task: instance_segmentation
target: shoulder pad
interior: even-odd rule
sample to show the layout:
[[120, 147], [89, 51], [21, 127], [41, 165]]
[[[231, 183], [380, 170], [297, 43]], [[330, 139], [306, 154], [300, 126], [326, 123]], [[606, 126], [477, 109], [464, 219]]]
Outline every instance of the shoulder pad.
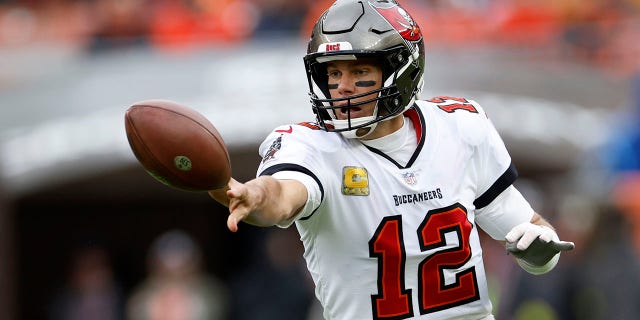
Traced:
[[436, 107], [443, 111], [447, 113], [454, 113], [457, 111], [465, 111], [471, 113], [480, 113], [478, 107], [471, 101], [464, 98], [460, 98], [447, 96], [438, 96], [425, 101], [435, 104]]
[[489, 123], [489, 120], [483, 108], [477, 102], [463, 98], [444, 96], [438, 96], [425, 101], [432, 104], [431, 113], [450, 125], [455, 127], [460, 137], [469, 143], [475, 145], [482, 142], [486, 136]]
[[322, 130], [322, 129], [317, 123], [307, 122], [301, 122], [296, 125], [303, 126], [309, 128], [313, 130]]

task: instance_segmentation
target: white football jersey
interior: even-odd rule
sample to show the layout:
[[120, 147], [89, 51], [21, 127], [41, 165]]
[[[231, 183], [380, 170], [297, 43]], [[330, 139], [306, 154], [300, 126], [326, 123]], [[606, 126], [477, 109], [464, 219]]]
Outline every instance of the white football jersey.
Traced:
[[[328, 319], [479, 319], [492, 315], [476, 221], [476, 210], [487, 206], [512, 184], [517, 174], [502, 140], [480, 106], [474, 102], [459, 98], [439, 97], [426, 101], [419, 101], [405, 113], [405, 121], [410, 121], [415, 129], [417, 148], [409, 160], [397, 161], [379, 150], [367, 146], [356, 139], [346, 139], [341, 134], [324, 131], [309, 123], [281, 126], [270, 134], [259, 149], [263, 160], [258, 169], [258, 175], [270, 175], [280, 172], [298, 172], [310, 177], [316, 182], [321, 194], [319, 205], [304, 212], [295, 221], [305, 248], [305, 259], [316, 286], [316, 294], [324, 308], [324, 316]], [[507, 225], [496, 229], [508, 230], [517, 223], [529, 221], [532, 212], [505, 212], [511, 216]], [[498, 238], [505, 236], [494, 232], [492, 236]]]

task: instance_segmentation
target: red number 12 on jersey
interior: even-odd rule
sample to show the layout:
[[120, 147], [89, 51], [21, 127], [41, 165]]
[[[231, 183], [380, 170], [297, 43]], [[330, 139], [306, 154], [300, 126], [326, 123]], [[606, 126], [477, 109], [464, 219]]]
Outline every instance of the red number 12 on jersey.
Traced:
[[[479, 299], [477, 280], [474, 267], [459, 272], [454, 283], [448, 285], [444, 283], [444, 270], [461, 268], [471, 257], [471, 252], [469, 239], [472, 227], [471, 223], [467, 220], [466, 210], [460, 203], [449, 207], [429, 211], [417, 231], [417, 235], [422, 252], [447, 246], [445, 234], [452, 232], [458, 237], [458, 246], [433, 253], [421, 262], [418, 269], [418, 287], [420, 313], [425, 314], [442, 310], [474, 301]], [[374, 319], [405, 319], [413, 316], [412, 297], [412, 290], [405, 288], [405, 271], [406, 255], [403, 239], [402, 220], [400, 214], [383, 219], [369, 243], [370, 256], [378, 259], [378, 294], [371, 296]]]

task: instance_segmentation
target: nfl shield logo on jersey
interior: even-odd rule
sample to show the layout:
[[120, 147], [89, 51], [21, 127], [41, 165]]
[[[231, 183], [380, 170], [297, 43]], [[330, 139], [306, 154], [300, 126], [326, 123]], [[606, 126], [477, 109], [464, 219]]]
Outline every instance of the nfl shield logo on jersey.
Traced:
[[413, 172], [406, 172], [408, 173], [403, 173], [402, 175], [406, 183], [410, 185], [413, 185], [417, 183], [417, 177], [415, 173]]

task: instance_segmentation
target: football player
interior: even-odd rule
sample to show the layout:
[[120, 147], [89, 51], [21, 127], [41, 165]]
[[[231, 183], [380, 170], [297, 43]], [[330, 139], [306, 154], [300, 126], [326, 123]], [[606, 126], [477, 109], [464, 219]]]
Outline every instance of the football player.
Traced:
[[325, 319], [493, 319], [478, 233], [480, 227], [497, 241], [504, 241], [520, 266], [532, 274], [547, 273], [558, 263], [560, 251], [572, 249], [573, 243], [560, 241], [552, 226], [534, 210], [513, 185], [517, 173], [503, 142], [479, 103], [464, 98], [444, 97], [420, 100], [425, 60], [422, 32], [411, 16], [394, 1], [357, 0], [338, 0], [319, 18], [313, 30], [304, 59], [315, 122], [284, 125], [276, 128], [260, 146], [261, 161], [255, 179], [244, 183], [231, 179], [227, 188], [210, 192], [212, 197], [229, 207], [228, 228], [236, 232], [241, 221], [255, 225], [287, 227], [295, 223], [305, 248], [304, 258], [316, 286], [316, 295], [323, 307]]

